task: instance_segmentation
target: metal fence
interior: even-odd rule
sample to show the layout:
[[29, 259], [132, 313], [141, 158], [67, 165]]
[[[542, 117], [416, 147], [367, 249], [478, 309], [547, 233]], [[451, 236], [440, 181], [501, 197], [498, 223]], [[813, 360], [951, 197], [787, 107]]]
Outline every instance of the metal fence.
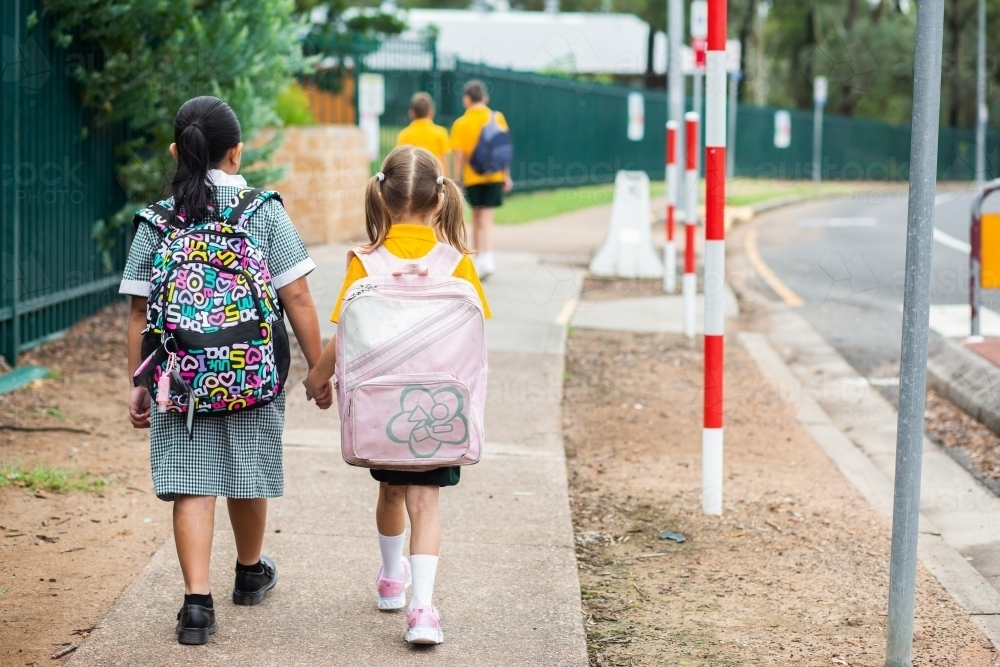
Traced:
[[[101, 252], [91, 233], [95, 222], [119, 210], [124, 203], [124, 193], [115, 180], [115, 147], [125, 135], [121, 126], [103, 131], [88, 130], [86, 111], [81, 108], [79, 90], [65, 73], [72, 58], [91, 57], [99, 50], [71, 53], [53, 47], [48, 37], [52, 24], [44, 19], [29, 31], [26, 18], [33, 10], [42, 15], [40, 0], [1, 2], [0, 15], [5, 66], [0, 103], [0, 257], [0, 352], [9, 363], [15, 363], [17, 354], [63, 330], [116, 298], [120, 274], [104, 268]], [[128, 245], [127, 231], [123, 231], [112, 257], [115, 269], [122, 268]]]
[[[506, 70], [470, 63], [450, 61], [435, 54], [432, 41], [388, 40], [374, 53], [360, 57], [361, 70], [384, 74], [386, 86], [386, 110], [381, 118], [380, 157], [391, 151], [399, 130], [409, 122], [406, 113], [411, 95], [421, 89], [433, 94], [438, 106], [436, 122], [447, 127], [462, 113], [461, 92], [466, 81], [475, 78], [485, 81], [491, 97], [490, 106], [503, 112], [510, 125], [516, 155], [512, 173], [517, 191], [611, 182], [617, 169], [639, 169], [660, 180], [663, 176], [666, 99], [664, 91], [648, 91], [549, 75]], [[824, 118], [822, 177], [827, 180], [907, 180], [910, 144], [910, 126], [826, 114]], [[757, 178], [810, 179], [812, 172], [812, 111], [791, 110], [791, 142], [785, 149], [774, 146], [776, 108], [740, 104], [737, 113], [737, 135], [734, 149], [736, 175]], [[974, 130], [941, 128], [939, 142], [939, 178], [943, 180], [970, 180], [974, 175]], [[627, 139], [629, 93], [640, 91], [644, 96], [644, 136], [640, 142]], [[1000, 133], [989, 132], [987, 149], [993, 177], [997, 174]]]

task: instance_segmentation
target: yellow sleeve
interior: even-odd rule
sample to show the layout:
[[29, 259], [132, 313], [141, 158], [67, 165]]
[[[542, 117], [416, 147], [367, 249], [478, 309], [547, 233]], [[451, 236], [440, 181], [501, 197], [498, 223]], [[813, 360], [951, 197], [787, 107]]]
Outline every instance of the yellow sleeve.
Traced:
[[497, 124], [505, 131], [509, 132], [509, 127], [504, 116], [502, 112], [496, 111], [496, 116]]
[[412, 144], [413, 140], [411, 136], [411, 126], [407, 126], [402, 129], [398, 134], [395, 146], [397, 147], [403, 145]]
[[490, 308], [474, 265], [470, 256], [463, 257], [452, 276], [458, 278], [468, 281], [474, 286], [482, 304], [484, 313], [485, 319], [490, 319], [492, 315]]
[[453, 150], [460, 150], [464, 152], [468, 152], [463, 139], [463, 125], [462, 118], [458, 118], [452, 125], [450, 136], [450, 142]]
[[451, 146], [448, 133], [445, 128], [441, 127], [439, 133], [439, 154], [443, 156], [451, 152]]
[[335, 323], [338, 322], [343, 301], [347, 291], [353, 283], [368, 276], [361, 261], [356, 257], [352, 257], [350, 264], [332, 314], [330, 320]]

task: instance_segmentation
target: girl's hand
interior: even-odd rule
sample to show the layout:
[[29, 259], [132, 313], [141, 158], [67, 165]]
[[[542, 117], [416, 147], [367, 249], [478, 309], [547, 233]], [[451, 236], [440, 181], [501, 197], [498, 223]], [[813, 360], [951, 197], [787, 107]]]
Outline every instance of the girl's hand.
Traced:
[[138, 429], [150, 427], [150, 418], [151, 398], [148, 391], [144, 386], [130, 388], [129, 399], [129, 417], [133, 427]]
[[330, 408], [333, 402], [334, 394], [332, 381], [328, 380], [321, 388], [320, 392], [314, 395], [314, 399], [318, 407], [323, 410], [326, 410]]
[[318, 407], [322, 409], [328, 409], [332, 403], [333, 397], [333, 393], [332, 382], [328, 379], [324, 381], [319, 378], [314, 370], [310, 372], [303, 382], [306, 392], [307, 399], [311, 401], [315, 400]]

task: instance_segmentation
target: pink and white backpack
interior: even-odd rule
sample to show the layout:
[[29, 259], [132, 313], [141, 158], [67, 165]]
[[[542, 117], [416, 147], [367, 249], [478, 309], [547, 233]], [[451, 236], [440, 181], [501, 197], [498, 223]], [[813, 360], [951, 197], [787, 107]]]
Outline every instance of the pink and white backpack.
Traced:
[[487, 377], [485, 320], [481, 302], [475, 288], [467, 281], [452, 276], [463, 255], [449, 245], [439, 242], [427, 256], [414, 260], [399, 259], [382, 247], [369, 253], [349, 252], [348, 261], [356, 255], [369, 275], [351, 285], [344, 299], [337, 328], [336, 383], [341, 425], [343, 458], [348, 464], [370, 468], [421, 471], [447, 466], [468, 465], [479, 462], [484, 438], [484, 417]]

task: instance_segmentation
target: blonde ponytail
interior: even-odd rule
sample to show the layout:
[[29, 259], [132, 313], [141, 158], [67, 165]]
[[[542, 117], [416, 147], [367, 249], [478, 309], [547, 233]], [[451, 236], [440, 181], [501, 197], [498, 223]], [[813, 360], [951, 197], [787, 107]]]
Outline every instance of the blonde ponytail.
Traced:
[[449, 178], [443, 178], [443, 187], [444, 195], [442, 204], [435, 217], [434, 223], [445, 243], [465, 254], [471, 254], [472, 250], [468, 247], [464, 217], [464, 203], [461, 191], [455, 182]]
[[370, 243], [361, 247], [364, 252], [370, 252], [381, 246], [384, 242], [392, 223], [391, 215], [384, 201], [380, 188], [380, 179], [376, 176], [372, 176], [367, 185], [365, 195], [365, 224]]

